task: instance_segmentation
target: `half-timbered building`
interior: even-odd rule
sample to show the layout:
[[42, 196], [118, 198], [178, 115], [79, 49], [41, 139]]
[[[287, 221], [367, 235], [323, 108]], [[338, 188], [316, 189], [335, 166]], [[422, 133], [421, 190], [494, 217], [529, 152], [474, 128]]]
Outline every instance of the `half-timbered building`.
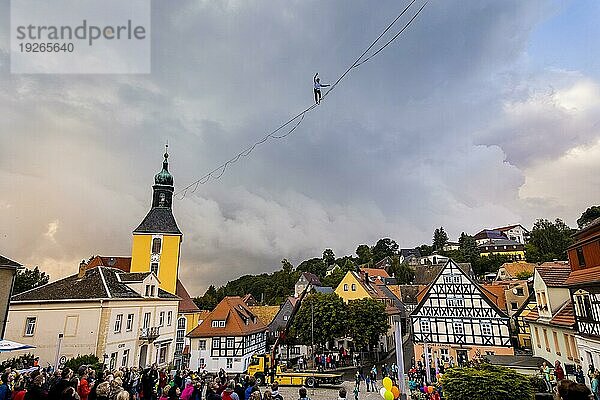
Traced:
[[571, 297], [573, 302], [576, 321], [576, 342], [580, 352], [583, 369], [587, 372], [590, 366], [598, 369], [600, 365], [600, 218], [598, 218], [574, 234], [575, 242], [568, 250], [570, 267], [572, 271], [564, 284], [569, 286]]
[[480, 355], [514, 355], [511, 345], [509, 318], [498, 306], [496, 296], [479, 285], [452, 260], [448, 261], [433, 280], [419, 295], [420, 301], [411, 315], [416, 360], [419, 360], [424, 354], [425, 346], [430, 357], [444, 361], [455, 360], [460, 364]]
[[251, 310], [240, 297], [225, 297], [206, 318], [202, 323], [189, 333], [191, 351], [190, 364], [190, 369], [204, 368], [209, 372], [217, 372], [222, 368], [228, 373], [241, 373], [247, 370], [252, 355], [256, 353], [264, 353], [266, 349], [266, 335], [267, 327]]

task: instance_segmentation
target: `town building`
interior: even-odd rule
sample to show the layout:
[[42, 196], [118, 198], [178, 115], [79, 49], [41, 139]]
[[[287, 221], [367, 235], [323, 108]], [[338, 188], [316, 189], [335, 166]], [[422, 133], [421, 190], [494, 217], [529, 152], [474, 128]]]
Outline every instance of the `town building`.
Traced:
[[599, 217], [574, 234], [575, 243], [568, 250], [569, 263], [571, 271], [565, 283], [569, 287], [571, 298], [573, 302], [576, 321], [576, 342], [580, 352], [583, 367], [586, 372], [592, 365], [595, 369], [600, 369], [600, 219]]
[[436, 252], [434, 252], [434, 253], [428, 256], [424, 256], [419, 259], [419, 264], [422, 265], [442, 265], [446, 263], [449, 259], [448, 257], [441, 255]]
[[432, 360], [438, 359], [447, 363], [452, 359], [461, 364], [476, 357], [486, 355], [514, 355], [510, 340], [510, 327], [508, 315], [498, 306], [498, 298], [481, 286], [454, 261], [450, 260], [438, 270], [437, 274], [419, 294], [419, 303], [411, 314], [411, 319], [416, 360], [422, 359], [426, 351]]
[[534, 292], [532, 290], [529, 297], [513, 315], [512, 317], [512, 321], [514, 328], [514, 335], [516, 335], [516, 347], [523, 351], [529, 352], [532, 351], [531, 334], [530, 326], [527, 320], [528, 315], [533, 312], [537, 312], [537, 305]]
[[502, 264], [498, 271], [495, 279], [499, 281], [521, 279], [527, 279], [534, 276], [533, 275], [536, 264], [523, 261], [517, 261]]
[[190, 339], [190, 368], [194, 370], [204, 367], [209, 372], [216, 373], [222, 368], [228, 373], [242, 373], [247, 370], [251, 356], [256, 353], [261, 354], [265, 353], [266, 349], [267, 328], [243, 301], [241, 297], [226, 297], [207, 315], [205, 320], [187, 335]]
[[530, 236], [530, 232], [520, 224], [512, 225], [492, 229], [501, 232], [510, 240], [515, 241], [522, 244], [526, 244]]
[[315, 274], [308, 272], [302, 272], [295, 286], [294, 297], [300, 297], [301, 294], [306, 291], [309, 292], [313, 288], [322, 286], [319, 278]]
[[90, 268], [82, 261], [78, 273], [65, 278], [16, 295], [12, 296], [5, 338], [33, 346], [41, 366], [53, 366], [67, 359], [81, 355], [94, 354], [109, 367], [144, 367], [153, 363], [164, 367], [173, 362], [173, 354], [179, 298], [159, 287], [159, 280], [153, 272], [128, 273], [116, 268], [101, 266]]
[[497, 239], [495, 240], [481, 243], [478, 247], [481, 257], [485, 257], [496, 254], [497, 255], [509, 256], [511, 258], [516, 261], [525, 260], [525, 254], [524, 245], [515, 241], [507, 239]]
[[524, 318], [530, 324], [531, 344], [534, 356], [541, 357], [552, 362], [559, 360], [567, 373], [573, 373], [576, 365], [580, 363], [579, 353], [575, 339], [575, 316], [569, 290], [565, 283], [571, 272], [569, 266], [560, 265], [540, 266], [535, 268], [533, 290], [535, 294], [537, 308], [528, 313]]
[[399, 254], [399, 262], [402, 263], [406, 263], [409, 265], [413, 266], [418, 264], [421, 256], [420, 250], [417, 248], [413, 248], [415, 249], [400, 249]]
[[399, 298], [386, 286], [384, 281], [379, 278], [371, 276], [368, 272], [362, 271], [360, 272], [348, 271], [335, 290], [335, 293], [342, 298], [345, 303], [355, 300], [370, 298], [384, 303], [386, 307], [385, 309], [390, 327], [387, 333], [380, 339], [380, 350], [386, 352], [392, 349], [395, 345], [394, 328], [395, 320], [399, 319], [401, 323], [406, 324], [407, 314]]
[[8, 315], [10, 295], [11, 295], [17, 270], [22, 265], [1, 255], [0, 256], [0, 340], [4, 339], [4, 333]]
[[483, 229], [477, 233], [473, 236], [478, 246], [483, 244], [492, 242], [498, 240], [508, 240], [508, 236], [505, 233], [498, 230], [488, 229]]
[[455, 251], [460, 249], [460, 244], [457, 242], [448, 241], [444, 244], [443, 249], [443, 251], [449, 252], [450, 251]]

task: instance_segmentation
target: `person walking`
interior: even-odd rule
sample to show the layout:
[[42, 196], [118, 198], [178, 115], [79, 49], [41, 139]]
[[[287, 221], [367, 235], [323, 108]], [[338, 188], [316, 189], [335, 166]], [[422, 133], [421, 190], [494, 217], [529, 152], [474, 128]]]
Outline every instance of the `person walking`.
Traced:
[[318, 106], [319, 105], [322, 97], [321, 88], [325, 87], [329, 87], [331, 85], [325, 84], [321, 84], [319, 76], [318, 78], [318, 73], [316, 73], [313, 79], [314, 87], [314, 92], [315, 102]]
[[575, 378], [577, 383], [581, 383], [584, 384], [585, 382], [584, 373], [582, 368], [581, 365], [577, 365], [575, 373], [574, 372]]
[[563, 369], [559, 360], [556, 360], [555, 363], [554, 371], [556, 380], [558, 382], [566, 378], [565, 377], [564, 369]]
[[591, 390], [595, 400], [600, 400], [600, 371], [596, 370], [591, 381]]

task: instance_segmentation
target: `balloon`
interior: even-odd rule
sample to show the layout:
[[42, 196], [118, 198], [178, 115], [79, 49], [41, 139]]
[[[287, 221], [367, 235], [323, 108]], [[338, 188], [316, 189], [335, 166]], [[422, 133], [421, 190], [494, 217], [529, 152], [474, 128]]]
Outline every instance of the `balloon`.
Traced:
[[427, 389], [428, 393], [430, 394], [434, 392], [434, 388], [433, 386], [429, 386]]
[[392, 393], [395, 399], [399, 398], [400, 397], [400, 393], [398, 387], [394, 386], [393, 386], [391, 390]]
[[391, 390], [393, 384], [391, 379], [389, 377], [385, 377], [382, 382], [383, 382], [383, 387], [389, 391]]
[[394, 400], [394, 396], [392, 392], [388, 390], [387, 389], [384, 395], [384, 399], [387, 400]]
[[385, 394], [386, 390], [384, 387], [382, 387], [379, 392], [382, 398], [385, 398]]

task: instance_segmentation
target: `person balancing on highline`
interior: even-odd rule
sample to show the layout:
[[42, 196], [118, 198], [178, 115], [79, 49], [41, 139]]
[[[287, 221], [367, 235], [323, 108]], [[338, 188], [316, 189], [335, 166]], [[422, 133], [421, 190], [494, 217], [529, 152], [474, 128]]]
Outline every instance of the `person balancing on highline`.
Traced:
[[315, 101], [318, 106], [319, 104], [322, 96], [320, 88], [324, 87], [328, 87], [331, 85], [325, 84], [321, 84], [320, 82], [320, 78], [318, 77], [318, 73], [316, 73], [313, 79], [314, 83], [314, 91]]

